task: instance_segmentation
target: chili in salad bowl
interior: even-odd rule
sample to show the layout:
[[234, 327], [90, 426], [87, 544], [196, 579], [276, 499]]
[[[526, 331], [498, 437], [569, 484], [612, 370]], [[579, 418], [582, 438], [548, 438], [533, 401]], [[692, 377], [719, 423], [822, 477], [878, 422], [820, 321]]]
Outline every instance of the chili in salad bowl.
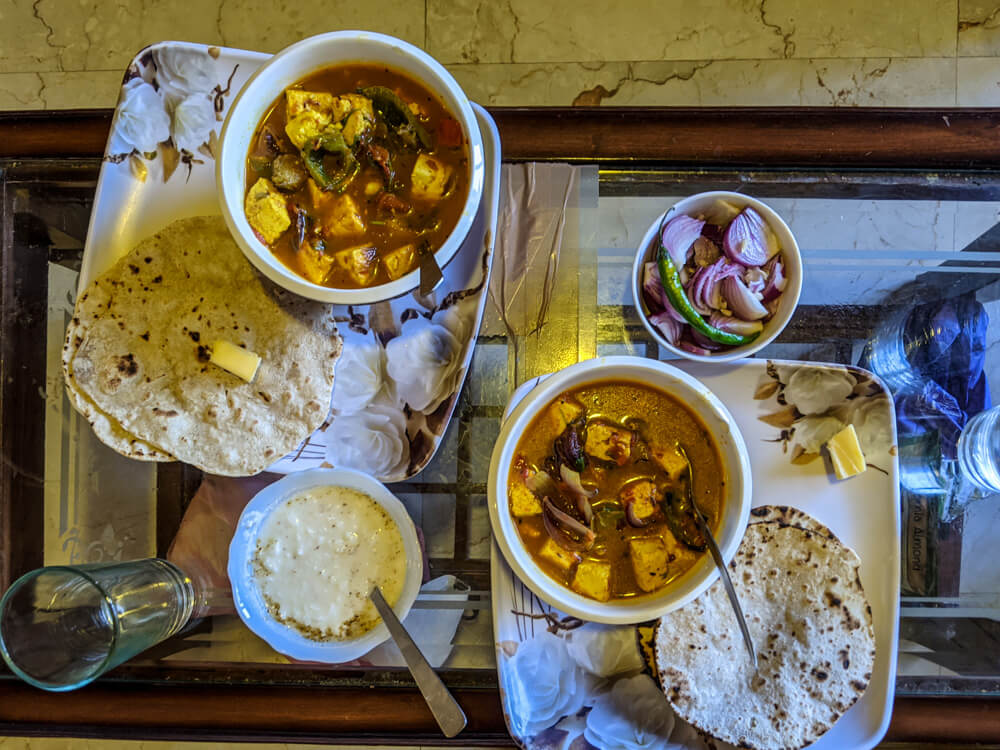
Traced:
[[789, 322], [798, 303], [802, 284], [802, 265], [799, 247], [789, 227], [774, 210], [761, 201], [737, 192], [717, 191], [695, 194], [674, 204], [651, 224], [640, 244], [633, 267], [632, 292], [644, 326], [661, 346], [683, 358], [699, 361], [724, 362], [750, 356], [772, 342]]

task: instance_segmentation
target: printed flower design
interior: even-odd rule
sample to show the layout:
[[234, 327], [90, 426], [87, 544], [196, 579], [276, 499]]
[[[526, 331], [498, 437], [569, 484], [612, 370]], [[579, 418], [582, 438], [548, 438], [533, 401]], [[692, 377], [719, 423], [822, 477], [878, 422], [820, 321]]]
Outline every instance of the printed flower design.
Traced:
[[510, 683], [512, 712], [511, 721], [518, 737], [530, 738], [552, 726], [562, 718], [577, 713], [584, 705], [588, 683], [586, 675], [568, 654], [564, 639], [543, 630], [539, 635], [522, 643], [507, 665], [511, 678]]
[[391, 406], [371, 403], [364, 411], [336, 417], [327, 430], [327, 460], [335, 467], [353, 468], [383, 479], [397, 478], [406, 471], [409, 461], [409, 443], [406, 433], [406, 419], [401, 411]]
[[802, 415], [816, 415], [823, 414], [833, 407], [843, 402], [852, 392], [856, 383], [855, 379], [845, 370], [823, 367], [807, 367], [798, 368], [791, 372], [787, 380], [780, 381], [784, 384], [783, 396], [787, 404], [795, 407]]
[[635, 627], [610, 627], [589, 623], [570, 632], [567, 637], [567, 650], [570, 656], [581, 668], [598, 677], [605, 678], [624, 673], [642, 670], [643, 660], [637, 643]]
[[810, 463], [820, 457], [825, 444], [848, 424], [854, 425], [866, 461], [870, 464], [883, 465], [889, 461], [893, 450], [893, 427], [891, 423], [891, 405], [883, 387], [863, 370], [825, 365], [790, 365], [767, 362], [767, 378], [757, 386], [754, 398], [760, 401], [775, 399], [778, 407], [757, 418], [781, 431], [774, 442], [781, 443], [785, 452], [792, 445], [791, 462], [798, 464]]
[[156, 151], [157, 145], [170, 137], [170, 119], [159, 94], [153, 86], [138, 78], [133, 78], [123, 88], [116, 121], [109, 146], [113, 154], [129, 154], [135, 151], [144, 154]]
[[390, 340], [386, 346], [386, 370], [393, 383], [396, 397], [416, 412], [432, 412], [448, 397], [454, 392], [461, 373], [459, 368], [463, 345], [442, 323], [443, 313], [438, 313], [430, 320], [420, 315], [403, 323], [400, 335]]
[[115, 163], [128, 160], [134, 176], [144, 181], [149, 171], [144, 160], [152, 160], [158, 151], [162, 152], [162, 180], [169, 180], [180, 162], [187, 166], [189, 175], [194, 165], [205, 162], [201, 156], [213, 158], [217, 135], [216, 128], [221, 120], [235, 71], [226, 80], [220, 76], [216, 60], [209, 48], [167, 44], [144, 54], [130, 67], [121, 94], [106, 160]]
[[893, 432], [891, 421], [892, 412], [888, 396], [884, 392], [873, 397], [855, 399], [846, 419], [854, 426], [867, 462], [884, 468], [889, 463]]
[[648, 675], [641, 674], [618, 680], [609, 692], [598, 698], [587, 717], [587, 724], [584, 734], [586, 740], [596, 747], [612, 750], [683, 750], [683, 745], [671, 743], [670, 736], [674, 728], [675, 716], [658, 685]]
[[216, 70], [216, 60], [206, 53], [198, 55], [188, 48], [172, 46], [163, 46], [152, 52], [156, 68], [155, 78], [167, 100], [183, 100], [194, 93], [208, 95], [219, 82]]
[[360, 342], [349, 340], [345, 342], [343, 354], [337, 364], [334, 383], [333, 404], [339, 415], [351, 415], [363, 410], [376, 399], [382, 391], [384, 384], [385, 350], [376, 342], [371, 340]]
[[178, 149], [192, 153], [196, 152], [202, 144], [207, 143], [213, 131], [217, 124], [215, 114], [214, 104], [210, 96], [203, 94], [193, 94], [175, 103], [173, 110], [171, 124], [171, 130], [174, 144]]

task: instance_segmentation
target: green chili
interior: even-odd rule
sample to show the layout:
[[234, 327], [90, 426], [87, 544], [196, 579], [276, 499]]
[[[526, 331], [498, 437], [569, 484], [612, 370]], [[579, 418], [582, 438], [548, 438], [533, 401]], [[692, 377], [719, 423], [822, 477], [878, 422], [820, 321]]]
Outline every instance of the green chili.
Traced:
[[374, 108], [380, 113], [388, 125], [407, 140], [411, 140], [412, 145], [428, 149], [432, 148], [432, 139], [417, 117], [410, 109], [407, 103], [392, 90], [383, 86], [371, 86], [359, 89], [360, 93], [372, 100]]
[[662, 286], [670, 303], [694, 329], [713, 341], [730, 346], [738, 346], [748, 344], [759, 336], [759, 332], [747, 335], [740, 335], [727, 332], [709, 324], [690, 303], [682, 284], [679, 272], [667, 250], [662, 243], [662, 228], [657, 234], [657, 248], [656, 259]]

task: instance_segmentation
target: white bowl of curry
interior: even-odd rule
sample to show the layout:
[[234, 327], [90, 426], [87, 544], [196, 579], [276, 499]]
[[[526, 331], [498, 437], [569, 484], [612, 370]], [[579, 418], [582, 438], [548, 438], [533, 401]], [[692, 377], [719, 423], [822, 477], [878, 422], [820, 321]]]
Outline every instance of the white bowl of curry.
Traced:
[[517, 404], [504, 423], [492, 457], [488, 486], [490, 516], [495, 539], [512, 570], [538, 597], [562, 611], [585, 620], [613, 624], [632, 624], [652, 619], [692, 601], [717, 579], [718, 573], [695, 522], [690, 492], [694, 494], [727, 562], [735, 553], [747, 525], [751, 501], [751, 471], [745, 442], [726, 407], [700, 381], [665, 363], [637, 357], [607, 357], [576, 363], [542, 380]]
[[473, 223], [482, 197], [485, 167], [482, 139], [470, 102], [452, 76], [428, 54], [402, 40], [366, 31], [341, 31], [310, 37], [279, 52], [254, 74], [235, 98], [223, 127], [216, 171], [221, 208], [232, 234], [252, 264], [275, 283], [310, 299], [339, 304], [367, 304], [400, 296], [415, 289], [420, 281], [420, 265], [433, 259], [441, 268], [456, 254]]

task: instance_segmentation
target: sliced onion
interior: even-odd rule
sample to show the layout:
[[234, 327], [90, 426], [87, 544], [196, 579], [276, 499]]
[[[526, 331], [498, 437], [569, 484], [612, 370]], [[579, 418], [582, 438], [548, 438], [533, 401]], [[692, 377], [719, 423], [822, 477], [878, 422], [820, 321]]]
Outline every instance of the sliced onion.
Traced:
[[709, 320], [710, 325], [726, 332], [742, 336], [749, 335], [760, 332], [763, 328], [763, 323], [759, 320], [749, 321], [733, 316], [728, 316], [718, 312], [713, 312]]
[[557, 508], [547, 496], [543, 501], [543, 523], [549, 536], [562, 548], [575, 552], [584, 552], [592, 547], [596, 538], [595, 532], [567, 514]]
[[649, 320], [671, 345], [676, 345], [682, 333], [683, 324], [679, 321], [667, 311], [655, 315], [649, 316]]
[[[768, 234], [769, 230], [764, 220], [757, 211], [748, 206], [735, 218], [726, 230], [723, 245], [725, 253], [733, 262], [748, 266], [761, 266], [774, 254], [771, 250]], [[774, 243], [776, 247], [776, 238]]]
[[705, 289], [711, 280], [713, 273], [711, 266], [704, 268], [699, 268], [692, 277], [686, 287], [687, 296], [692, 306], [696, 310], [703, 315], [708, 315], [712, 312], [705, 300]]
[[697, 346], [710, 351], [718, 351], [726, 348], [726, 346], [718, 342], [712, 340], [702, 334], [697, 330], [692, 327], [690, 334], [693, 341]]
[[745, 270], [742, 277], [750, 292], [756, 296], [761, 295], [766, 285], [768, 278], [767, 274], [761, 267], [750, 267]]
[[742, 280], [735, 276], [731, 276], [722, 281], [722, 291], [730, 309], [738, 317], [748, 320], [758, 320], [767, 316], [768, 312], [764, 306], [749, 290]]
[[705, 316], [710, 315], [713, 309], [718, 309], [722, 306], [723, 298], [719, 283], [727, 277], [739, 275], [743, 270], [742, 266], [731, 263], [726, 257], [720, 257], [716, 262], [709, 266], [699, 269], [690, 285], [689, 298], [696, 310]]
[[665, 298], [664, 292], [658, 268], [655, 262], [649, 261], [644, 264], [643, 279], [643, 291], [645, 295], [646, 301], [651, 310], [659, 310], [670, 306]]
[[591, 506], [590, 499], [597, 493], [596, 489], [588, 490], [583, 487], [579, 473], [562, 464], [560, 467], [560, 473], [563, 480], [573, 494], [576, 502], [576, 506], [583, 516], [586, 523], [589, 524], [593, 517], [593, 510]]
[[694, 242], [700, 235], [705, 222], [680, 213], [665, 224], [662, 230], [661, 241], [671, 258], [675, 266], [679, 269], [686, 264], [688, 254]]
[[740, 208], [732, 203], [721, 199], [716, 199], [708, 210], [705, 215], [706, 220], [714, 225], [720, 225], [724, 227], [731, 223], [740, 212]]
[[776, 255], [765, 265], [763, 270], [767, 273], [767, 281], [762, 291], [762, 298], [764, 302], [769, 302], [781, 294], [787, 285], [787, 279], [784, 274], [784, 269], [781, 255]]
[[698, 346], [683, 338], [678, 344], [679, 348], [694, 354], [704, 356], [710, 356], [713, 352]]

